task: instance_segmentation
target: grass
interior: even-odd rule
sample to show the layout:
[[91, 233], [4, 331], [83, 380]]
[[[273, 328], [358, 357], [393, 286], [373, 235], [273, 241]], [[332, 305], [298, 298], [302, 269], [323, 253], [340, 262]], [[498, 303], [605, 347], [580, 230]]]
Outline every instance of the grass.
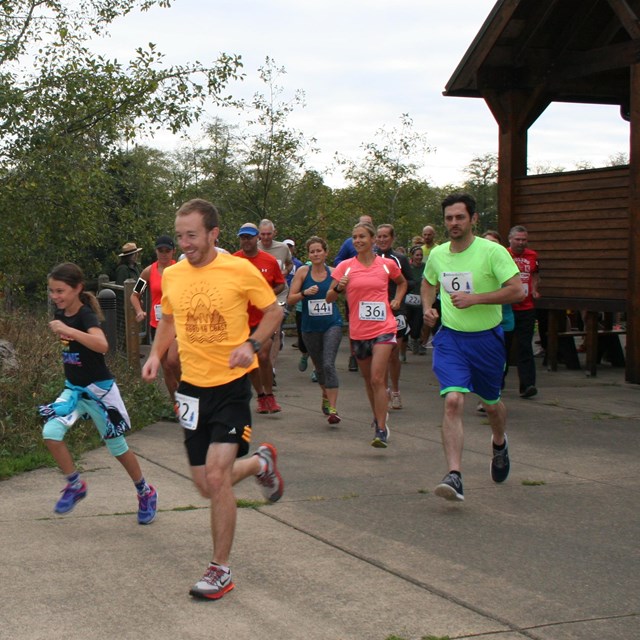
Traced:
[[[55, 465], [41, 438], [42, 421], [37, 412], [38, 405], [52, 402], [64, 388], [64, 377], [59, 342], [49, 329], [47, 316], [18, 310], [9, 312], [0, 309], [0, 336], [12, 344], [16, 352], [18, 367], [12, 371], [0, 371], [0, 480], [31, 470]], [[169, 401], [157, 386], [144, 383], [121, 356], [108, 357], [108, 364], [117, 381], [135, 430], [154, 422], [170, 412]], [[102, 445], [101, 439], [92, 421], [79, 421], [70, 431], [65, 441], [75, 459], [84, 452]]]

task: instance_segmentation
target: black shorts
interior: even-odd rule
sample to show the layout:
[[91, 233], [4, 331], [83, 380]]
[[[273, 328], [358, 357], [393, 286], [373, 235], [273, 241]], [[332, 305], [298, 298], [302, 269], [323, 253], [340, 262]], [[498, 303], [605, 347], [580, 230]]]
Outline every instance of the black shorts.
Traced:
[[250, 403], [252, 396], [252, 389], [248, 374], [229, 383], [214, 387], [198, 387], [186, 382], [180, 382], [178, 392], [199, 399], [198, 421], [196, 430], [184, 429], [184, 441], [190, 465], [201, 466], [205, 464], [208, 450], [211, 443], [230, 443], [238, 445], [238, 458], [248, 453], [251, 436], [251, 418]]

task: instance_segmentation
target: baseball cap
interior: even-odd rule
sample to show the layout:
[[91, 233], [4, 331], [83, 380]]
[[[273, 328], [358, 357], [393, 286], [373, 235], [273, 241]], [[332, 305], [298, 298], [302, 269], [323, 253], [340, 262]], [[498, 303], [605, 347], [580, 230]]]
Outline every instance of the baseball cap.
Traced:
[[175, 244], [173, 240], [170, 236], [166, 235], [161, 235], [156, 239], [155, 246], [156, 249], [165, 247], [171, 249], [175, 249]]
[[285, 239], [283, 242], [289, 246], [295, 246], [295, 241], [291, 239]]

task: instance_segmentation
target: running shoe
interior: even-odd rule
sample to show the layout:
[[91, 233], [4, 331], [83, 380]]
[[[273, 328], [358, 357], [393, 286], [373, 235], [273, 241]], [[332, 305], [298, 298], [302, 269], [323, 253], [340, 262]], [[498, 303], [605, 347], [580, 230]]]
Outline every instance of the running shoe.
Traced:
[[388, 425], [383, 429], [379, 428], [376, 421], [375, 430], [375, 434], [374, 438], [371, 443], [371, 446], [377, 448], [387, 448], [390, 432]]
[[486, 415], [486, 410], [484, 405], [482, 402], [478, 402], [477, 406], [476, 407], [476, 412]]
[[401, 410], [403, 407], [400, 392], [392, 392], [391, 397], [391, 408], [394, 410]]
[[138, 524], [145, 525], [150, 523], [155, 519], [157, 511], [157, 499], [158, 495], [156, 489], [151, 485], [149, 485], [150, 492], [143, 496], [138, 495], [139, 508], [138, 509]]
[[267, 394], [265, 397], [265, 403], [270, 414], [281, 412], [282, 410], [281, 406], [277, 402], [273, 394]]
[[196, 583], [190, 590], [190, 595], [194, 597], [206, 599], [217, 600], [233, 589], [235, 585], [232, 580], [231, 572], [223, 570], [218, 564], [211, 563], [201, 580]]
[[454, 473], [450, 473], [445, 476], [440, 484], [435, 488], [435, 495], [452, 501], [464, 501], [462, 478]]
[[323, 396], [322, 401], [322, 406], [321, 404], [322, 413], [327, 416], [330, 414], [330, 403], [328, 398]]
[[269, 404], [267, 400], [267, 395], [259, 395], [257, 399], [257, 412], [260, 414], [265, 414], [269, 413]]
[[268, 443], [263, 443], [258, 448], [255, 454], [266, 462], [266, 467], [264, 472], [256, 476], [256, 480], [261, 487], [262, 492], [266, 500], [273, 503], [277, 502], [283, 496], [284, 483], [280, 474], [277, 468], [277, 452], [275, 447]]
[[525, 398], [529, 398], [534, 396], [538, 393], [537, 388], [533, 385], [531, 385], [527, 387], [520, 393], [520, 397]]
[[492, 480], [497, 483], [504, 482], [508, 477], [510, 470], [510, 464], [507, 438], [505, 433], [505, 444], [504, 449], [498, 450], [493, 444], [493, 438], [492, 441], [492, 446], [493, 456], [490, 467], [490, 471]]
[[302, 354], [299, 361], [298, 365], [298, 369], [301, 373], [302, 372], [306, 371], [308, 366], [308, 354]]
[[358, 370], [358, 365], [356, 357], [352, 354], [349, 359], [348, 366], [348, 371], [353, 372], [357, 372]]
[[341, 418], [338, 414], [336, 409], [334, 407], [330, 407], [329, 409], [328, 418], [328, 423], [333, 425], [336, 424], [340, 423], [341, 419]]
[[317, 371], [314, 369], [311, 374], [310, 378], [313, 383], [317, 383], [318, 382]]
[[57, 502], [54, 509], [55, 513], [63, 514], [72, 511], [77, 502], [85, 498], [87, 493], [87, 486], [84, 481], [80, 481], [78, 485], [67, 484], [62, 491], [62, 496]]

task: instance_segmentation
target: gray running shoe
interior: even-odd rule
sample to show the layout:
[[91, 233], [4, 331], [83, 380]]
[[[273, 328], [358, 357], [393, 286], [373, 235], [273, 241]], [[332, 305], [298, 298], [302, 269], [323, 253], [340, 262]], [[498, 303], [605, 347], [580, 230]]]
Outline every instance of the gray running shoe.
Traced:
[[384, 429], [380, 429], [377, 424], [377, 421], [373, 421], [375, 422], [375, 434], [374, 438], [370, 444], [375, 448], [387, 448], [390, 432], [388, 425]]
[[507, 438], [505, 433], [505, 445], [503, 450], [497, 450], [493, 444], [493, 439], [492, 444], [493, 456], [490, 467], [490, 471], [492, 480], [497, 483], [504, 482], [508, 477], [510, 470], [510, 464]]
[[440, 484], [435, 488], [435, 495], [447, 499], [447, 500], [464, 501], [462, 478], [456, 474], [450, 473], [445, 476]]
[[196, 583], [190, 590], [190, 595], [199, 598], [216, 600], [220, 598], [235, 587], [233, 582], [230, 571], [224, 571], [219, 565], [211, 563], [201, 580]]
[[255, 454], [261, 458], [266, 462], [266, 468], [264, 472], [256, 477], [258, 483], [266, 500], [273, 503], [277, 502], [283, 496], [284, 483], [280, 474], [277, 468], [277, 453], [275, 447], [268, 443], [263, 443], [258, 448]]

